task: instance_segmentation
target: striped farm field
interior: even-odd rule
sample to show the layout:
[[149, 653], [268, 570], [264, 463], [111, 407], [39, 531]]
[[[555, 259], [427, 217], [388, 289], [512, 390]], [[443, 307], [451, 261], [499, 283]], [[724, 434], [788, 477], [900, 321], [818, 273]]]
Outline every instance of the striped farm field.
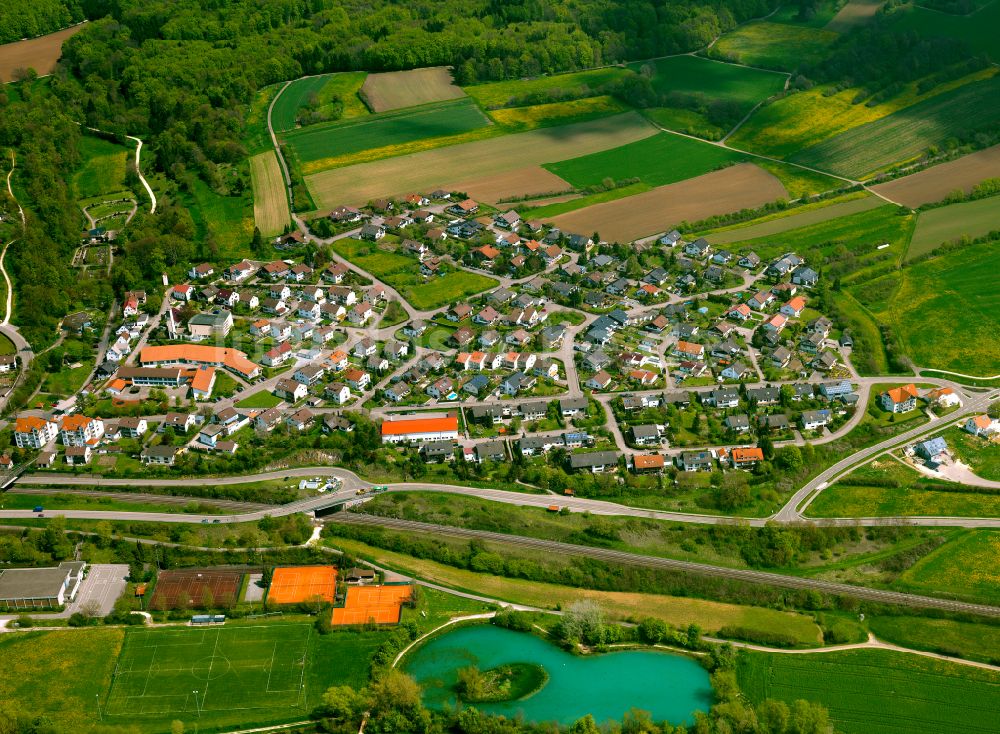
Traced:
[[361, 89], [361, 93], [373, 111], [382, 112], [464, 97], [466, 93], [454, 84], [450, 71], [445, 67], [434, 67], [403, 71], [368, 74]]
[[989, 79], [968, 84], [918, 103], [881, 119], [854, 128], [791, 156], [790, 160], [854, 178], [861, 178], [883, 169], [915, 159], [932, 147], [940, 145], [950, 138], [995, 125], [1000, 116], [1000, 78], [994, 76]]
[[556, 192], [563, 192], [572, 188], [566, 181], [540, 166], [531, 166], [500, 174], [454, 182], [448, 182], [444, 187], [450, 190], [466, 192], [469, 197], [481, 202], [496, 204], [500, 199], [550, 194]]
[[509, 131], [518, 132], [556, 125], [570, 124], [623, 113], [630, 109], [614, 97], [605, 95], [595, 97], [521, 107], [502, 108], [488, 113], [495, 122]]
[[308, 174], [338, 166], [349, 165], [355, 161], [353, 155], [362, 154], [369, 160], [373, 152], [385, 151], [389, 157], [392, 148], [419, 141], [447, 138], [489, 126], [490, 122], [472, 100], [465, 99], [338, 122], [314, 125], [287, 133], [282, 136], [286, 146], [302, 165], [304, 173]]
[[921, 212], [907, 255], [907, 259], [914, 259], [932, 250], [942, 244], [967, 236], [974, 238], [982, 236], [994, 231], [1000, 231], [1000, 197], [992, 197], [975, 201], [958, 203]]
[[552, 221], [555, 226], [567, 232], [597, 232], [608, 241], [627, 242], [670, 229], [683, 221], [697, 221], [711, 216], [759, 206], [787, 195], [785, 189], [777, 178], [760, 168], [748, 163], [742, 163], [733, 166], [624, 198], [583, 208], [555, 217]]
[[274, 151], [270, 151], [251, 157], [251, 178], [253, 191], [255, 224], [265, 238], [278, 235], [290, 221], [289, 207], [284, 182], [278, 160]]
[[551, 101], [552, 98], [567, 97], [578, 98], [600, 96], [602, 87], [628, 76], [632, 72], [618, 67], [608, 67], [600, 69], [544, 76], [531, 79], [502, 81], [464, 87], [466, 93], [487, 109], [493, 109], [510, 106], [520, 106]]
[[293, 130], [297, 127], [297, 117], [300, 109], [308, 104], [315, 95], [321, 112], [326, 105], [332, 105], [334, 98], [338, 98], [343, 104], [342, 118], [346, 119], [365, 115], [369, 112], [357, 95], [367, 76], [366, 72], [346, 72], [342, 73], [307, 77], [296, 80], [286, 87], [272, 109], [272, 125], [277, 133]]
[[873, 191], [901, 204], [914, 208], [925, 204], [944, 200], [950, 194], [956, 191], [969, 193], [971, 189], [984, 180], [992, 178], [1000, 178], [1000, 144], [962, 157], [925, 170], [872, 187]]
[[766, 698], [783, 700], [790, 704], [798, 698], [820, 703], [827, 708], [836, 731], [846, 734], [938, 734], [942, 732], [976, 732], [984, 734], [995, 730], [996, 713], [1000, 708], [1000, 673], [886, 650], [871, 649], [846, 651], [819, 655], [798, 655], [750, 652], [741, 654], [737, 670], [741, 690], [756, 704]]
[[35, 38], [0, 45], [0, 83], [6, 83], [11, 81], [16, 70], [22, 68], [33, 68], [39, 75], [44, 76], [52, 73], [60, 57], [63, 43], [87, 26], [84, 22], [62, 30]]
[[657, 130], [636, 112], [570, 125], [547, 128], [471, 142], [315, 173], [306, 177], [306, 183], [319, 209], [328, 209], [341, 204], [364, 204], [375, 197], [402, 195], [414, 190], [430, 190], [454, 181], [468, 180], [471, 172], [475, 172], [480, 180], [548, 162], [568, 159], [616, 147], [656, 134]]

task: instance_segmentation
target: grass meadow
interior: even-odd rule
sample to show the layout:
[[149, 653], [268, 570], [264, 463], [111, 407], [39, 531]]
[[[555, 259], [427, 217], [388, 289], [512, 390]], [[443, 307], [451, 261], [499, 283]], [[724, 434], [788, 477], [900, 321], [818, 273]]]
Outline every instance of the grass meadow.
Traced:
[[720, 37], [711, 50], [712, 55], [750, 66], [792, 72], [801, 66], [822, 60], [830, 45], [839, 37], [836, 33], [820, 29], [765, 21], [745, 24], [735, 30]]
[[358, 93], [367, 76], [367, 72], [346, 72], [303, 78], [292, 82], [282, 93], [272, 111], [272, 125], [277, 133], [290, 131], [297, 127], [296, 121], [299, 109], [308, 104], [311, 97], [315, 95], [321, 113], [332, 104], [334, 98], [339, 98], [343, 103], [343, 120], [368, 115], [368, 110], [358, 97]]
[[737, 674], [741, 689], [754, 703], [772, 697], [789, 703], [801, 698], [820, 703], [827, 707], [836, 730], [848, 734], [934, 734], [944, 731], [988, 731], [993, 728], [1000, 701], [1000, 673], [883, 650], [856, 650], [811, 656], [749, 652], [740, 656]]
[[728, 132], [721, 127], [710, 122], [705, 115], [688, 109], [669, 107], [643, 109], [643, 114], [660, 127], [709, 140], [719, 140]]
[[[951, 428], [944, 434], [953, 455], [967, 465], [977, 475], [985, 479], [993, 481], [1000, 481], [1000, 443], [994, 442], [978, 437], [958, 428]], [[997, 498], [997, 505], [1000, 510], [1000, 498]]]
[[991, 197], [969, 202], [963, 202], [927, 210], [920, 213], [907, 255], [908, 260], [916, 258], [931, 251], [942, 244], [967, 236], [971, 238], [976, 238], [994, 231], [1000, 231], [1000, 197]]
[[[902, 575], [896, 584], [900, 589], [928, 595], [940, 594], [953, 595], [960, 591], [961, 596], [991, 604], [1000, 603], [1000, 531], [980, 529], [968, 533], [938, 548], [917, 562]], [[996, 507], [996, 495], [992, 499]]]
[[465, 93], [474, 99], [487, 109], [524, 105], [526, 99], [536, 99], [543, 102], [546, 98], [599, 96], [604, 85], [615, 82], [628, 75], [630, 71], [617, 67], [608, 67], [593, 70], [545, 76], [532, 79], [494, 82], [464, 87]]
[[210, 234], [219, 246], [220, 254], [229, 257], [238, 257], [250, 254], [249, 247], [253, 232], [254, 222], [253, 204], [249, 195], [233, 196], [224, 196], [215, 192], [200, 178], [191, 178], [191, 190], [183, 195], [183, 199], [199, 232], [199, 237], [203, 237], [205, 233]]
[[411, 305], [420, 310], [428, 310], [459, 301], [465, 298], [492, 288], [499, 284], [496, 280], [487, 276], [460, 270], [456, 270], [441, 276], [435, 277], [425, 282], [408, 283], [397, 286], [389, 279], [390, 284], [400, 288], [401, 293]]
[[979, 624], [948, 619], [937, 619], [921, 617], [904, 617], [874, 616], [869, 621], [869, 628], [879, 639], [909, 648], [956, 655], [966, 659], [997, 663], [1000, 659], [1000, 629], [995, 625]]
[[853, 128], [792, 155], [790, 160], [854, 178], [862, 178], [876, 172], [919, 157], [932, 147], [942, 145], [950, 138], [990, 126], [1000, 115], [1000, 78], [994, 77], [968, 84], [917, 103], [883, 118]]
[[275, 407], [282, 402], [282, 399], [270, 393], [265, 390], [261, 390], [248, 396], [236, 403], [236, 407], [247, 409], [267, 409]]
[[130, 152], [128, 148], [103, 139], [84, 134], [80, 139], [79, 148], [82, 164], [73, 177], [73, 187], [77, 199], [85, 199], [113, 192], [125, 191], [126, 159]]
[[610, 178], [616, 181], [635, 178], [650, 186], [659, 186], [678, 182], [745, 159], [743, 155], [715, 146], [668, 133], [660, 134], [615, 148], [560, 162], [547, 164], [545, 168], [577, 187], [596, 186]]
[[1000, 36], [996, 32], [1000, 25], [1000, 3], [992, 2], [971, 15], [964, 16], [952, 15], [921, 7], [916, 4], [906, 6], [888, 17], [897, 29], [914, 31], [923, 36], [942, 36], [956, 38], [966, 42], [976, 51], [989, 54], [994, 62], [1000, 61]]
[[521, 132], [549, 126], [581, 122], [622, 113], [630, 109], [614, 97], [605, 95], [561, 102], [548, 103], [522, 107], [502, 108], [488, 112], [489, 118], [509, 132]]
[[287, 133], [283, 137], [287, 146], [303, 165], [304, 173], [310, 173], [337, 165], [346, 165], [352, 162], [352, 156], [361, 152], [390, 148], [422, 140], [457, 136], [489, 125], [489, 121], [472, 100], [462, 99], [411, 109], [407, 109], [336, 122], [314, 125]]

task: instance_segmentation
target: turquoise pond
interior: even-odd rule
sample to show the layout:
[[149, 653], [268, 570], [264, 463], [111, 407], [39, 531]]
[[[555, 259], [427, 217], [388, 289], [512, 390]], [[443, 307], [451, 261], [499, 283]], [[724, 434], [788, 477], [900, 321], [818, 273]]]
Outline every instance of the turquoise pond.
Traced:
[[481, 711], [510, 717], [520, 713], [531, 722], [555, 721], [567, 725], [589, 713], [600, 723], [610, 720], [620, 720], [632, 707], [650, 712], [654, 720], [678, 724], [692, 722], [694, 711], [710, 709], [713, 695], [707, 672], [695, 661], [685, 656], [653, 651], [634, 650], [587, 656], [575, 656], [538, 637], [488, 625], [461, 628], [433, 639], [409, 654], [402, 668], [424, 687], [425, 704], [434, 709], [456, 703], [454, 689], [458, 670], [475, 664], [482, 670], [513, 662], [533, 663], [544, 667], [550, 678], [542, 689], [530, 697], [517, 701], [476, 705]]

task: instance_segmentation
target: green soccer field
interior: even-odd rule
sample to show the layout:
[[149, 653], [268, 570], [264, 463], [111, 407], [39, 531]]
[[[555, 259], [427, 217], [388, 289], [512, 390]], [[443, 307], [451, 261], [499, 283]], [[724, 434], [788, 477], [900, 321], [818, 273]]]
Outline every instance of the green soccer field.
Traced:
[[111, 717], [198, 715], [235, 711], [291, 709], [305, 705], [307, 666], [310, 646], [311, 624], [249, 627], [216, 627], [149, 630], [130, 630], [125, 639], [113, 678], [104, 713]]

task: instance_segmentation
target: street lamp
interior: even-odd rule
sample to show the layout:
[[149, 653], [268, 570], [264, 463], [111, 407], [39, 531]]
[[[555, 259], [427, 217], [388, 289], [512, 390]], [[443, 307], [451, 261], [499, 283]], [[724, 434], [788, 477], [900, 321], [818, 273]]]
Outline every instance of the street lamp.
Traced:
[[198, 689], [193, 691], [195, 697], [196, 707], [198, 715], [199, 720], [200, 718], [200, 702], [198, 697], [199, 693]]
[[103, 723], [103, 717], [100, 706], [100, 694], [95, 694], [95, 698], [97, 710], [99, 716], [99, 720]]

